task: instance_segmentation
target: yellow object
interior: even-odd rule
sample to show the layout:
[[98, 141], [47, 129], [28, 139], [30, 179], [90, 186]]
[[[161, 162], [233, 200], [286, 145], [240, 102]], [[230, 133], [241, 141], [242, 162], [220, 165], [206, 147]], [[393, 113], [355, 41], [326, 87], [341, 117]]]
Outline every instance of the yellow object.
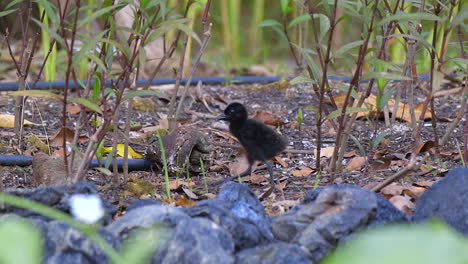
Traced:
[[[137, 158], [143, 158], [143, 156], [135, 151], [129, 146], [128, 147], [128, 158], [132, 158], [130, 159]], [[123, 144], [118, 144], [117, 147], [117, 155], [124, 157], [124, 149], [125, 145]], [[106, 147], [102, 149], [105, 153], [110, 152], [114, 149], [111, 147]]]
[[[0, 127], [7, 128], [14, 128], [14, 119], [15, 119], [14, 115], [6, 114], [0, 114]], [[37, 124], [32, 122], [25, 119], [23, 124], [26, 125], [36, 125], [40, 126], [42, 124]]]

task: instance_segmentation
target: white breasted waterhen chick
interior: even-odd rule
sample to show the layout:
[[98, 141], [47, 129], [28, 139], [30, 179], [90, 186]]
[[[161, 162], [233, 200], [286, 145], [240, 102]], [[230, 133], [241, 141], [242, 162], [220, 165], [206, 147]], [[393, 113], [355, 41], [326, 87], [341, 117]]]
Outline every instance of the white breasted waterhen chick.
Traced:
[[[281, 152], [286, 148], [287, 142], [285, 138], [284, 138], [269, 127], [261, 122], [253, 119], [248, 119], [248, 114], [246, 109], [241, 103], [231, 103], [218, 118], [229, 122], [229, 130], [240, 142], [247, 152], [247, 157], [249, 165], [247, 170], [240, 174], [241, 177], [251, 174], [254, 161], [259, 161], [267, 165], [270, 176], [272, 191], [275, 186], [273, 172], [273, 168], [271, 163], [267, 161]], [[238, 176], [234, 176], [227, 179], [230, 180]]]

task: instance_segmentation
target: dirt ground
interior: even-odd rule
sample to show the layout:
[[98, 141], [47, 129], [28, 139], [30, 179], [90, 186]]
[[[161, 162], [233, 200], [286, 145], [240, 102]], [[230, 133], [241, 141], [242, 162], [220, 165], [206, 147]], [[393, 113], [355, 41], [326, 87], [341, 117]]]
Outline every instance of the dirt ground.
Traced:
[[[313, 151], [316, 147], [315, 111], [307, 110], [310, 105], [317, 106], [317, 98], [311, 88], [301, 85], [280, 88], [276, 85], [251, 84], [247, 85], [203, 86], [189, 97], [186, 102], [193, 101], [188, 112], [182, 114], [181, 125], [196, 128], [205, 136], [210, 144], [210, 152], [205, 163], [206, 177], [202, 177], [202, 173], [190, 173], [190, 180], [182, 179], [196, 184], [188, 187], [173, 189], [172, 194], [178, 205], [186, 206], [203, 199], [214, 197], [219, 190], [219, 185], [210, 184], [225, 178], [245, 164], [239, 157], [243, 155], [238, 145], [229, 135], [227, 124], [215, 118], [229, 102], [238, 101], [247, 106], [250, 115], [260, 117], [275, 125], [275, 129], [288, 139], [290, 145], [274, 162], [278, 190], [263, 202], [269, 214], [279, 215], [301, 201], [314, 186], [322, 187], [331, 184], [328, 169], [329, 156], [322, 157], [323, 171], [319, 178], [316, 171], [316, 158]], [[351, 133], [355, 140], [349, 139], [343, 172], [338, 173], [333, 183], [349, 184], [370, 188], [408, 165], [407, 153], [411, 152], [413, 137], [409, 122], [397, 121], [395, 125], [385, 128], [383, 119], [370, 123], [371, 118], [364, 117], [356, 122]], [[402, 210], [411, 213], [412, 206], [424, 189], [442, 177], [447, 170], [462, 165], [456, 144], [463, 145], [463, 131], [464, 119], [450, 136], [448, 143], [439, 149], [439, 155], [428, 145], [428, 150], [421, 150], [420, 156], [425, 158], [419, 169], [399, 180], [382, 194], [389, 199], [396, 196], [405, 198], [409, 203], [400, 206]], [[110, 177], [91, 169], [86, 179], [96, 183], [103, 198], [108, 200], [123, 210], [134, 200], [142, 198], [164, 199], [165, 195], [164, 175], [162, 171], [134, 171], [130, 173], [130, 182], [139, 183], [143, 181], [149, 185], [148, 191], [133, 191], [127, 187], [129, 183], [123, 182], [118, 186], [112, 186]], [[55, 134], [61, 127], [61, 115], [62, 107], [59, 102], [44, 98], [29, 98], [26, 105], [25, 118], [30, 121], [44, 124], [44, 126], [25, 126], [24, 135], [32, 133], [42, 139]], [[143, 128], [161, 124], [167, 111], [167, 101], [150, 98], [154, 104], [143, 103], [150, 108], [131, 110], [131, 121], [141, 125], [142, 129], [131, 133], [142, 135]], [[435, 98], [435, 111], [440, 119], [436, 121], [439, 139], [443, 136], [452, 119], [456, 117], [460, 102], [460, 93], [442, 95]], [[33, 188], [32, 167], [11, 166], [0, 166], [0, 173], [4, 188]], [[243, 179], [259, 196], [269, 188], [268, 173], [265, 166], [259, 165], [252, 176]], [[3, 128], [0, 135], [0, 154], [8, 154], [19, 155], [17, 141], [12, 128]], [[323, 126], [323, 146], [325, 155], [335, 144], [336, 131], [327, 121]], [[14, 99], [5, 93], [0, 96], [0, 114], [14, 114]], [[370, 139], [375, 131], [370, 124], [377, 126], [377, 132], [386, 131], [385, 139], [375, 148], [371, 148]], [[423, 125], [422, 142], [434, 141], [434, 134], [430, 119]], [[360, 157], [359, 143], [367, 156], [371, 157], [369, 170], [363, 174], [363, 164], [359, 164]], [[425, 93], [418, 87], [415, 95], [419, 103], [423, 102]], [[302, 124], [298, 124], [297, 114], [299, 109], [303, 109], [304, 116]], [[79, 115], [68, 113], [71, 128]], [[110, 146], [113, 139], [112, 133], [107, 133], [105, 145]], [[143, 150], [145, 145], [132, 144], [136, 151]], [[35, 151], [27, 146], [23, 155], [30, 155]], [[88, 137], [92, 130], [92, 125], [83, 131]], [[419, 87], [425, 87], [428, 83], [420, 82]], [[176, 179], [176, 175], [170, 175], [171, 182]], [[357, 165], [350, 165], [353, 158]], [[177, 175], [178, 180], [187, 176]], [[444, 90], [453, 88], [445, 85]], [[123, 127], [124, 117], [119, 125]]]

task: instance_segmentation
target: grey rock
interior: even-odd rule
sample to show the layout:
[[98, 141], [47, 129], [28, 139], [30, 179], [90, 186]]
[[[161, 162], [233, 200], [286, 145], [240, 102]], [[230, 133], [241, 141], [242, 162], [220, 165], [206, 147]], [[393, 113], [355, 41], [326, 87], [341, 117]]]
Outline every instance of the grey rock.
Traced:
[[138, 208], [145, 206], [152, 205], [163, 205], [163, 202], [159, 201], [160, 200], [148, 199], [139, 199], [130, 204], [127, 208], [127, 212], [135, 209]]
[[276, 242], [243, 250], [236, 254], [236, 264], [305, 264], [311, 264], [315, 263], [311, 255], [307, 249], [302, 248], [298, 245], [290, 243], [280, 242]]
[[307, 248], [313, 256], [314, 261], [318, 261], [337, 245], [339, 241], [354, 232], [366, 227], [377, 211], [377, 198], [373, 194], [366, 190], [358, 188], [324, 188], [313, 201], [302, 206], [298, 209], [292, 212], [279, 217], [274, 220], [272, 226], [275, 237], [283, 241], [296, 243]]
[[[411, 217], [406, 215], [399, 210], [392, 204], [386, 199], [379, 194], [356, 186], [348, 185], [332, 185], [325, 188], [330, 188], [338, 190], [351, 188], [358, 189], [373, 195], [377, 198], [377, 210], [374, 216], [369, 223], [369, 227], [379, 226], [390, 223], [399, 222], [406, 222], [412, 219]], [[309, 192], [309, 193], [304, 200], [303, 204], [312, 203], [324, 188], [318, 188]]]
[[271, 223], [272, 219], [266, 213], [262, 204], [253, 191], [244, 183], [226, 182], [222, 187], [218, 196], [212, 200], [221, 202], [224, 207], [228, 209], [238, 217], [254, 224], [258, 227], [267, 240], [272, 240], [274, 238], [271, 232]]
[[[29, 189], [18, 189], [11, 191], [7, 191], [7, 193], [41, 203], [48, 206], [66, 213], [70, 213], [70, 197], [75, 194], [98, 194], [97, 190], [94, 184], [90, 182], [79, 182], [71, 185], [61, 186], [53, 186]], [[50, 219], [35, 212], [5, 204], [4, 208], [0, 208], [0, 214], [11, 213], [19, 215], [19, 216], [40, 218], [43, 220], [49, 221]], [[113, 215], [117, 212], [117, 208], [104, 200], [102, 201], [105, 212], [103, 219], [103, 223], [104, 225], [108, 223], [112, 220]]]
[[214, 222], [203, 218], [197, 218], [193, 219], [186, 219], [179, 222], [173, 236], [167, 244], [167, 248], [158, 255], [153, 261], [153, 263], [174, 264], [225, 264], [234, 263], [234, 243], [230, 234]]
[[[110, 263], [108, 257], [100, 247], [96, 243], [92, 241], [81, 231], [66, 224], [56, 221], [47, 222], [39, 219], [30, 221], [41, 230], [44, 236], [45, 245], [44, 254], [44, 263], [51, 264], [91, 264]], [[99, 233], [110, 245], [117, 249], [121, 246], [120, 240], [102, 228]]]
[[423, 194], [417, 201], [414, 216], [414, 221], [421, 221], [437, 217], [442, 219], [451, 226], [463, 234], [468, 235], [468, 166], [453, 169], [442, 179], [433, 185], [427, 190]]
[[140, 207], [126, 213], [126, 214], [107, 226], [106, 229], [113, 234], [125, 240], [129, 238], [133, 235], [133, 232], [141, 228], [150, 228], [157, 225], [166, 228], [167, 233], [174, 228], [175, 228], [180, 221], [189, 219], [190, 218], [182, 209], [169, 206], [151, 205]]
[[[262, 231], [263, 229], [256, 225], [260, 220], [257, 221], [257, 223], [253, 222], [248, 218], [241, 218], [234, 214], [229, 208], [231, 204], [230, 202], [215, 199], [213, 200], [208, 200], [200, 202], [194, 206], [184, 209], [190, 217], [204, 217], [214, 222], [230, 233], [234, 240], [235, 244], [236, 250], [253, 247], [266, 242], [270, 241], [272, 236], [269, 230], [266, 234]], [[265, 221], [261, 226], [268, 226], [271, 224]]]

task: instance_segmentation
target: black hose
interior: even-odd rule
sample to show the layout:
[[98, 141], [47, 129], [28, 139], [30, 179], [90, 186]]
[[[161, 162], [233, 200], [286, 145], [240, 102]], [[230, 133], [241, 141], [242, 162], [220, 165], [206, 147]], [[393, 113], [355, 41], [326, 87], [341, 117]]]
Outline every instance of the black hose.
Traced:
[[[273, 82], [281, 80], [282, 76], [239, 76], [230, 78], [220, 77], [196, 77], [191, 79], [191, 84], [196, 84], [200, 81], [204, 84], [224, 84], [229, 82], [236, 83], [258, 83]], [[51, 89], [63, 89], [65, 85], [65, 81], [57, 81], [51, 82], [41, 81], [36, 83], [34, 89], [44, 90]], [[18, 82], [5, 82], [0, 84], [0, 91], [14, 91], [18, 89]], [[151, 85], [175, 84], [176, 80], [175, 78], [162, 78], [152, 80]], [[346, 82], [350, 81], [350, 78], [344, 77], [330, 77], [330, 80], [337, 80]], [[137, 81], [137, 86], [141, 86], [145, 85], [149, 81], [146, 79], [142, 79]], [[69, 88], [73, 89], [77, 88], [77, 84], [73, 81], [69, 81]], [[185, 85], [188, 79], [184, 77], [181, 81], [181, 85]], [[105, 86], [111, 86], [111, 80], [105, 82]], [[26, 87], [32, 87], [33, 82], [29, 82]], [[86, 80], [82, 82], [86, 85]], [[95, 83], [91, 80], [91, 84]]]
[[[32, 165], [33, 156], [27, 156], [5, 155], [0, 155], [0, 166], [27, 166]], [[141, 159], [128, 159], [128, 165], [129, 171], [136, 171], [134, 170], [140, 171], [149, 170], [154, 162], [149, 160]], [[99, 165], [98, 160], [94, 159], [91, 162], [91, 168], [100, 167], [104, 165]], [[118, 166], [119, 170], [122, 170], [123, 163], [123, 159], [117, 159]], [[101, 160], [101, 164], [105, 164], [106, 159]], [[110, 166], [109, 170], [112, 170], [112, 166]]]

